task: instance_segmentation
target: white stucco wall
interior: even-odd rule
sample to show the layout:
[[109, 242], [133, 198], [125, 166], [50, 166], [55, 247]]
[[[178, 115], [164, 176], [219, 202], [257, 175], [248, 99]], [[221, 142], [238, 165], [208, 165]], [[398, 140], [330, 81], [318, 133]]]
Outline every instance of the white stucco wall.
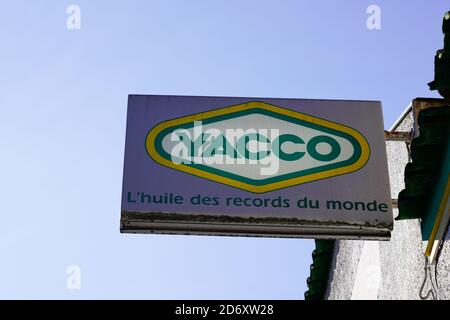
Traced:
[[354, 300], [373, 300], [377, 299], [382, 277], [379, 242], [375, 241], [365, 241], [363, 247], [360, 257], [357, 270], [355, 276], [355, 280], [353, 285], [351, 299]]

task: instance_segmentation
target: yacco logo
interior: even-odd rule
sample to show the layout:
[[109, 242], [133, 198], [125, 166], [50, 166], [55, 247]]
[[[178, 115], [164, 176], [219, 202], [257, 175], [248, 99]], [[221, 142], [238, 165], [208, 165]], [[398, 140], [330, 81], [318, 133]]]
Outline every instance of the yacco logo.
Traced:
[[256, 193], [262, 193], [353, 172], [362, 168], [368, 161], [370, 154], [369, 146], [365, 138], [357, 131], [347, 126], [261, 102], [249, 102], [162, 122], [151, 129], [146, 138], [146, 149], [151, 158], [161, 165], [220, 183]]

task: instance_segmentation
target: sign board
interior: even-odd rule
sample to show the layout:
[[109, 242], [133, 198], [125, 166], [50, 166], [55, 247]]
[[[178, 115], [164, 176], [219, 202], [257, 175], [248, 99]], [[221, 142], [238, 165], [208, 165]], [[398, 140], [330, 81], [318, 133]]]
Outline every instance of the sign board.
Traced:
[[381, 102], [215, 97], [129, 95], [121, 215], [121, 232], [294, 237], [366, 239], [388, 239], [392, 228], [392, 213], [381, 106]]

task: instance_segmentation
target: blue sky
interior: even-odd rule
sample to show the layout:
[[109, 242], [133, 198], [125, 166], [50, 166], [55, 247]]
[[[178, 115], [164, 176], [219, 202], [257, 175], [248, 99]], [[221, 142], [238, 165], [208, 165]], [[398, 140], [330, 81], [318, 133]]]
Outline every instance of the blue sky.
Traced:
[[[313, 244], [311, 240], [178, 236], [123, 235], [119, 233], [120, 206], [127, 95], [132, 93], [155, 94], [284, 97], [337, 99], [382, 100], [387, 129], [414, 97], [437, 97], [426, 85], [433, 77], [433, 62], [435, 51], [442, 47], [441, 23], [443, 14], [450, 9], [443, 1], [403, 0], [226, 1], [43, 1], [2, 0], [0, 14], [0, 131], [1, 165], [0, 194], [2, 199], [0, 243], [0, 298], [40, 298], [79, 299], [83, 298], [166, 299], [301, 299], [305, 290]], [[368, 30], [366, 8], [374, 3], [381, 8], [382, 30]], [[81, 7], [81, 30], [68, 30], [66, 9], [71, 3]], [[81, 267], [81, 290], [68, 290], [66, 269], [70, 264]]]

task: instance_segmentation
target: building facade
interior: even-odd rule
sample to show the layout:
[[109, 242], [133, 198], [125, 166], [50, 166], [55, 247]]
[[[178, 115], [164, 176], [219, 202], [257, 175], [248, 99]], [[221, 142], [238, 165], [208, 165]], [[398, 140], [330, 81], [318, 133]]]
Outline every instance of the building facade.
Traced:
[[[450, 299], [450, 242], [446, 241], [450, 239], [450, 233], [447, 229], [436, 260], [433, 264], [424, 255], [427, 242], [422, 240], [421, 219], [395, 221], [391, 241], [335, 241], [332, 257], [327, 287], [324, 298], [329, 299], [436, 299]], [[411, 160], [411, 150], [408, 141], [386, 141], [392, 198], [397, 199], [399, 194], [405, 187], [405, 167]], [[416, 121], [414, 113], [414, 109], [411, 104], [389, 131], [394, 132], [414, 132]], [[394, 218], [398, 216], [399, 212], [397, 207], [394, 211]]]

